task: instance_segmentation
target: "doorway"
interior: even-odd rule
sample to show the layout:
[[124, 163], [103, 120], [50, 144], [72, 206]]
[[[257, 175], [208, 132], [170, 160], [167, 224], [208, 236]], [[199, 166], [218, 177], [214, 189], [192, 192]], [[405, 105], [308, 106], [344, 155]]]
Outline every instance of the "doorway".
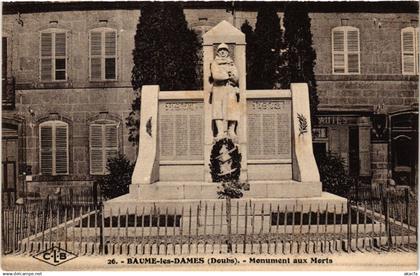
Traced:
[[409, 186], [413, 191], [416, 190], [417, 183], [418, 147], [418, 113], [414, 112], [406, 112], [397, 114], [391, 115], [391, 165], [394, 181], [395, 179], [397, 185]]
[[[18, 141], [17, 136], [15, 137], [7, 135], [2, 137], [2, 173], [1, 177], [2, 181], [2, 203], [4, 207], [9, 207], [13, 206], [16, 200], [17, 192], [18, 170]], [[17, 135], [17, 128], [16, 133]]]

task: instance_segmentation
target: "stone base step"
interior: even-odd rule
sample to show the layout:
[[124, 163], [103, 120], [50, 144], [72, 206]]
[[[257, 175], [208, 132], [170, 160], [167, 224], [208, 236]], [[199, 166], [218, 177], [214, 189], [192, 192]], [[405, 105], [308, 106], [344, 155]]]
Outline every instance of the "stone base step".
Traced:
[[[226, 207], [226, 199], [220, 199], [165, 199], [157, 200], [152, 198], [148, 200], [137, 198], [135, 194], [130, 193], [120, 197], [104, 202], [104, 211], [107, 216], [112, 209], [112, 214], [117, 214], [119, 209], [122, 215], [128, 212], [133, 215], [137, 209], [137, 214], [141, 214], [144, 208], [146, 214], [153, 210], [159, 209], [162, 216], [168, 209], [168, 214], [181, 214], [182, 210], [189, 215], [190, 209], [193, 216], [198, 212], [204, 212], [206, 204], [209, 214], [215, 209], [215, 214], [220, 214]], [[321, 196], [316, 197], [296, 198], [251, 198], [232, 199], [232, 213], [236, 213], [236, 209], [239, 208], [241, 214], [245, 212], [245, 206], [248, 206], [248, 212], [250, 212], [250, 205], [255, 210], [256, 214], [261, 214], [261, 211], [264, 207], [264, 212], [269, 212], [270, 204], [273, 212], [279, 208], [280, 211], [287, 209], [289, 213], [294, 208], [296, 212], [307, 212], [310, 210], [315, 211], [319, 208], [320, 212], [324, 212], [328, 207], [328, 212], [334, 212], [334, 208], [337, 213], [347, 213], [347, 199], [326, 192], [322, 192]]]
[[[155, 199], [158, 200], [165, 200], [200, 199], [217, 199], [218, 183], [194, 182], [168, 182], [160, 181], [155, 183], [142, 185], [140, 184], [134, 184], [130, 186], [130, 194], [134, 194], [138, 199], [143, 200]], [[256, 198], [300, 198], [317, 197], [321, 196], [322, 186], [321, 182], [300, 182], [292, 180], [285, 180], [281, 181], [249, 181], [249, 190], [245, 191], [243, 198], [247, 199]]]

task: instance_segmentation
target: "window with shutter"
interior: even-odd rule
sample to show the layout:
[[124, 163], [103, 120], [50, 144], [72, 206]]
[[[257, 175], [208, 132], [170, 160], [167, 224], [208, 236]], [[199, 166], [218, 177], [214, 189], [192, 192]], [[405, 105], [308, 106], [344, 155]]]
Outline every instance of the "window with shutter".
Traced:
[[54, 29], [51, 29], [41, 32], [40, 53], [40, 77], [41, 81], [55, 81], [66, 80], [67, 60], [67, 49], [66, 47], [67, 35], [66, 31], [62, 30]]
[[91, 174], [103, 174], [103, 165], [104, 159], [103, 155], [102, 134], [102, 126], [100, 125], [91, 125], [90, 128], [90, 166]]
[[106, 169], [107, 161], [111, 158], [116, 157], [118, 153], [118, 125], [114, 123], [95, 123], [90, 126], [90, 168], [91, 174], [104, 174], [108, 171]]
[[360, 74], [360, 51], [359, 30], [356, 28], [348, 26], [343, 26], [341, 27], [337, 27], [332, 30], [332, 68], [334, 74]]
[[55, 129], [55, 161], [56, 173], [59, 174], [66, 174], [68, 170], [68, 158], [67, 153], [68, 155], [67, 134], [67, 126], [57, 125]]
[[61, 121], [48, 121], [40, 124], [40, 132], [39, 136], [40, 142], [40, 170], [41, 174], [52, 175], [64, 174], [68, 174], [68, 124]]
[[408, 27], [401, 30], [401, 41], [402, 63], [402, 73], [408, 75], [419, 74], [419, 46], [418, 48], [419, 28]]
[[117, 34], [115, 30], [107, 28], [98, 28], [90, 31], [90, 78], [92, 81], [117, 80]]
[[41, 167], [41, 174], [52, 174], [53, 170], [52, 168], [53, 166], [53, 158], [52, 151], [53, 153], [52, 131], [52, 126], [51, 126], [45, 125], [47, 126], [41, 126], [40, 131], [40, 151], [41, 159], [40, 157], [41, 164], [40, 169]]

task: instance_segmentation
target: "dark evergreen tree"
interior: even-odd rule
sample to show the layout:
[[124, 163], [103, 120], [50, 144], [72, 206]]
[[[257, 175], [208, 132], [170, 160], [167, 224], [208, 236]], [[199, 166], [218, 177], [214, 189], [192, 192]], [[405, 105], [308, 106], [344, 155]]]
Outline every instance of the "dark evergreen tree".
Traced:
[[317, 107], [319, 102], [317, 94], [317, 86], [314, 73], [314, 67], [316, 63], [316, 53], [312, 46], [313, 43], [311, 29], [311, 21], [308, 14], [307, 3], [291, 2], [286, 4], [284, 16], [284, 29], [285, 27], [284, 39], [286, 48], [285, 57], [287, 65], [280, 70], [283, 77], [282, 80], [282, 88], [288, 88], [292, 82], [304, 82], [308, 84], [309, 90], [312, 126], [317, 123], [316, 119]]
[[141, 96], [140, 88], [144, 85], [160, 85], [160, 90], [187, 90], [196, 89], [198, 82], [196, 68], [198, 61], [197, 52], [199, 45], [197, 36], [193, 31], [189, 29], [187, 24], [181, 3], [173, 2], [148, 2], [141, 11], [141, 14], [134, 39], [136, 44], [133, 53], [132, 85], [136, 98], [132, 104], [132, 111], [128, 117], [126, 123], [130, 133], [129, 140], [135, 144], [138, 142], [139, 115]]
[[254, 41], [251, 45], [250, 63], [248, 67], [247, 82], [247, 88], [252, 89], [271, 89], [275, 87], [278, 82], [280, 77], [280, 73], [279, 69], [283, 62], [281, 51], [283, 45], [282, 40], [282, 31], [280, 27], [280, 20], [275, 9], [272, 4], [266, 3], [261, 5], [258, 11], [256, 24], [254, 33], [251, 39]]
[[249, 23], [247, 19], [242, 25], [241, 27], [241, 31], [245, 34], [246, 42], [246, 69], [247, 75], [246, 79], [247, 83], [247, 88], [251, 87], [250, 78], [251, 80], [249, 73], [251, 69], [253, 63], [254, 57], [254, 45], [255, 41], [254, 32], [252, 27]]

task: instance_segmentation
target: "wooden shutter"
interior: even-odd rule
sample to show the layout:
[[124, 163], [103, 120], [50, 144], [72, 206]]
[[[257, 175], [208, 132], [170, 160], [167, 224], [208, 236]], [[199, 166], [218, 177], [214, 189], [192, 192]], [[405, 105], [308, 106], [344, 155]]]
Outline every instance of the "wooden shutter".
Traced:
[[350, 73], [359, 73], [359, 31], [356, 29], [352, 30], [347, 31], [347, 54], [348, 52], [347, 61], [347, 72]]
[[332, 32], [333, 50], [333, 72], [336, 73], [345, 73], [345, 61], [344, 32], [343, 30], [336, 30]]
[[102, 77], [102, 33], [100, 32], [91, 32], [90, 37], [90, 78], [93, 79], [101, 79]]
[[55, 54], [56, 56], [65, 57], [66, 55], [66, 34], [64, 33], [56, 33], [55, 36]]
[[65, 80], [66, 78], [66, 33], [55, 33], [55, 79], [58, 80]]
[[117, 45], [116, 44], [116, 32], [114, 31], [107, 31], [109, 32], [105, 32], [105, 79], [116, 79], [116, 49]]
[[403, 74], [415, 74], [416, 70], [415, 65], [416, 61], [415, 50], [415, 35], [414, 28], [410, 27], [406, 28], [404, 28], [401, 33], [402, 53], [402, 70]]
[[91, 174], [103, 174], [104, 171], [103, 166], [104, 161], [103, 152], [103, 143], [102, 126], [100, 125], [91, 125], [90, 128], [90, 168]]
[[67, 125], [56, 125], [55, 130], [55, 170], [56, 174], [67, 174], [68, 172], [68, 130]]
[[346, 27], [338, 27], [333, 29], [332, 34], [332, 49], [333, 73], [340, 74], [347, 74], [345, 73], [355, 74], [360, 73], [360, 62], [359, 31], [357, 28], [345, 26]]
[[52, 33], [41, 33], [41, 64], [40, 68], [41, 72], [41, 80], [52, 80], [52, 50]]
[[[118, 143], [117, 130], [117, 126], [115, 125], [105, 125], [105, 152], [106, 158], [105, 162], [106, 162], [111, 158], [113, 158], [117, 156], [118, 152]], [[106, 168], [106, 163], [105, 166]]]
[[52, 174], [53, 170], [52, 171], [53, 165], [53, 131], [52, 126], [41, 126], [40, 129], [40, 168], [41, 174]]
[[105, 32], [105, 55], [108, 56], [115, 56], [116, 54], [116, 32], [114, 31], [107, 31], [109, 32]]

